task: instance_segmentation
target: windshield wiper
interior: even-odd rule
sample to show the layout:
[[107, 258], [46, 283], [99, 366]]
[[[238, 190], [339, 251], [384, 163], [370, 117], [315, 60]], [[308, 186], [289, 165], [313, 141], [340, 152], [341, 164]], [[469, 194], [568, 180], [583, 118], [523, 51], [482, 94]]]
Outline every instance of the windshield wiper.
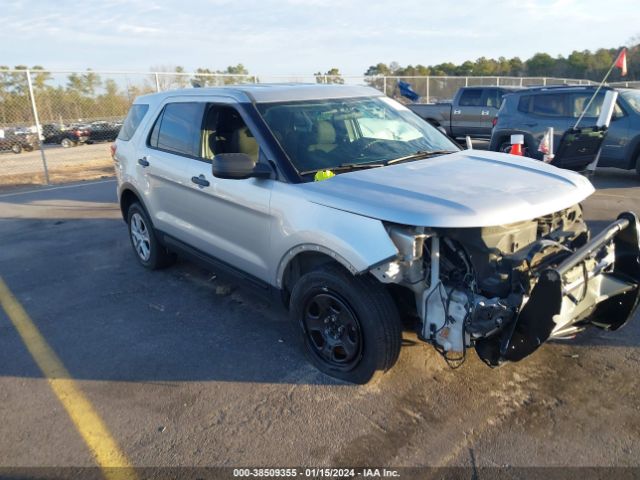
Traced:
[[423, 151], [419, 150], [419, 151], [409, 155], [389, 160], [385, 162], [385, 165], [389, 165], [399, 163], [405, 161], [416, 160], [421, 159], [428, 158], [433, 156], [454, 153], [457, 151], [443, 150], [437, 150]]
[[342, 171], [354, 170], [359, 169], [366, 169], [371, 168], [382, 167], [386, 165], [386, 163], [374, 162], [376, 163], [345, 163], [332, 167], [320, 168], [311, 170], [303, 171], [298, 174], [303, 175], [313, 174], [322, 171], [329, 170], [333, 172]]

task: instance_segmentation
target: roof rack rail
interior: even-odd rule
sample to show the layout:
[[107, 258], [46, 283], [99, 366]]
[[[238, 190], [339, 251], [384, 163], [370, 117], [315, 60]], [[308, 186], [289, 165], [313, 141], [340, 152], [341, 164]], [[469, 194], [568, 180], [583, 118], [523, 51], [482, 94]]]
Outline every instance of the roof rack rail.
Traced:
[[561, 84], [549, 84], [545, 85], [541, 84], [527, 85], [524, 87], [529, 88], [536, 88], [545, 89], [562, 88], [571, 87], [573, 88], [578, 87], [582, 87], [586, 88], [594, 86], [589, 84], [567, 83]]

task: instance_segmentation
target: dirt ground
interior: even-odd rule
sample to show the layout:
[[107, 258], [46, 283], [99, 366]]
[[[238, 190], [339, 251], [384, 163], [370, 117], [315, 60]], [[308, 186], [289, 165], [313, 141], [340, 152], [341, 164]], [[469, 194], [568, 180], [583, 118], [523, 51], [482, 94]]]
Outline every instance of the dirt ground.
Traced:
[[[44, 151], [48, 169], [50, 183], [55, 184], [97, 179], [110, 177], [114, 175], [113, 161], [110, 156], [109, 143], [98, 143], [87, 145], [80, 145], [76, 147], [64, 148], [57, 146], [45, 146]], [[45, 185], [44, 169], [40, 150], [16, 154], [6, 152], [0, 154], [0, 189]]]

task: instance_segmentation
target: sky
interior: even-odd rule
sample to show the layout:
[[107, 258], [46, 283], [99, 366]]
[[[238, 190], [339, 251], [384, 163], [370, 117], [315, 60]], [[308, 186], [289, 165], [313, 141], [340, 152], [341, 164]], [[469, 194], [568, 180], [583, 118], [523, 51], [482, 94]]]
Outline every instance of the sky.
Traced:
[[183, 66], [187, 71], [200, 67], [216, 70], [243, 63], [251, 73], [267, 75], [310, 74], [336, 67], [345, 75], [362, 75], [370, 65], [395, 61], [402, 65], [430, 65], [448, 61], [459, 63], [481, 57], [518, 56], [524, 60], [537, 52], [566, 55], [575, 50], [618, 47], [627, 44], [632, 37], [640, 37], [640, 11], [637, 0], [610, 0], [606, 2], [591, 0], [455, 0], [451, 1], [401, 0], [382, 2], [371, 0], [97, 0], [2, 0], [2, 22], [0, 33], [0, 65], [40, 65], [53, 70], [106, 70], [150, 71], [151, 67]]

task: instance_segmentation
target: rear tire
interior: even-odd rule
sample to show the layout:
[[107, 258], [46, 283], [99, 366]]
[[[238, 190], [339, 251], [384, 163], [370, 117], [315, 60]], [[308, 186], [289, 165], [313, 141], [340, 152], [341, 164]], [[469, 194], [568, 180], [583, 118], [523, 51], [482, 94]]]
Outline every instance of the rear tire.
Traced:
[[354, 276], [338, 265], [327, 265], [303, 275], [294, 286], [290, 301], [290, 318], [299, 326], [305, 353], [312, 364], [325, 374], [352, 383], [365, 384], [392, 367], [398, 359], [402, 340], [402, 330], [398, 311], [389, 293], [378, 281], [366, 275]]
[[11, 147], [11, 151], [15, 154], [20, 154], [22, 151], [22, 146], [19, 144], [13, 144]]
[[68, 148], [72, 147], [76, 145], [76, 143], [72, 141], [72, 140], [68, 138], [64, 138], [61, 142], [61, 146], [64, 148]]
[[510, 142], [508, 141], [503, 141], [499, 146], [497, 151], [503, 153], [510, 153], [511, 146], [512, 146]]
[[130, 241], [136, 257], [141, 264], [146, 268], [153, 270], [163, 268], [168, 266], [175, 262], [176, 256], [174, 253], [168, 251], [158, 240], [149, 217], [140, 204], [136, 202], [131, 205], [128, 210], [127, 219]]

